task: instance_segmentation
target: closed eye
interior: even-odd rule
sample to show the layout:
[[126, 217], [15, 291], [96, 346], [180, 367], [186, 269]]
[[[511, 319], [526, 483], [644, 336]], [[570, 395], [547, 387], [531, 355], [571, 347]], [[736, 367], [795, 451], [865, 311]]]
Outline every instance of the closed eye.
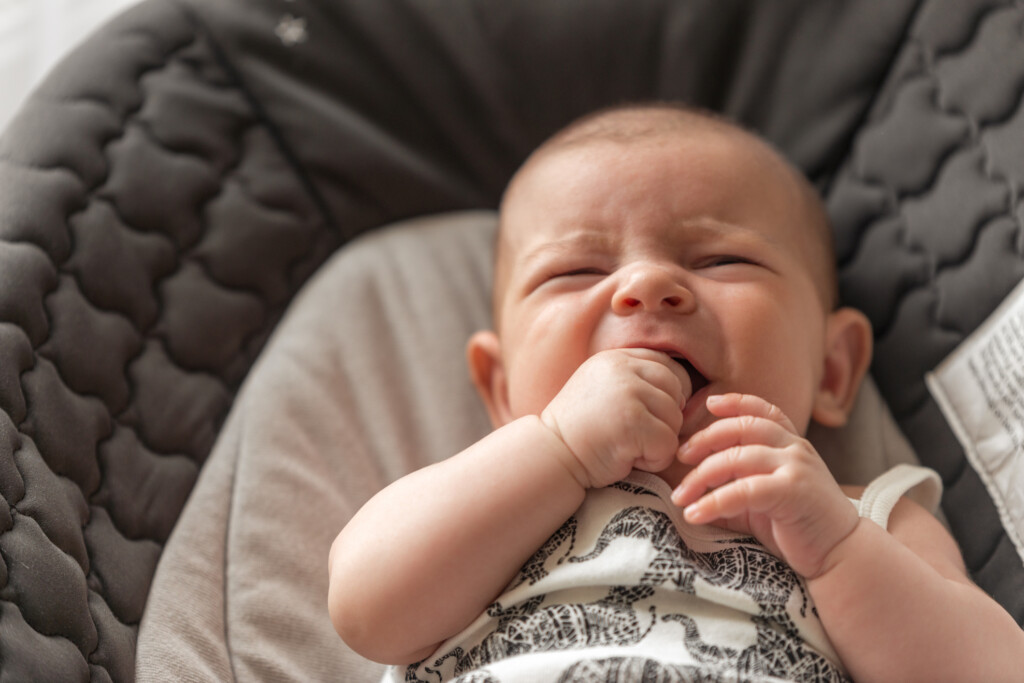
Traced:
[[719, 267], [733, 265], [758, 265], [755, 261], [745, 257], [733, 255], [721, 255], [705, 260], [701, 265], [706, 268], [711, 267]]
[[598, 268], [588, 267], [583, 268], [579, 268], [556, 274], [556, 277], [568, 277], [592, 275], [597, 276], [602, 276], [606, 274], [605, 271]]

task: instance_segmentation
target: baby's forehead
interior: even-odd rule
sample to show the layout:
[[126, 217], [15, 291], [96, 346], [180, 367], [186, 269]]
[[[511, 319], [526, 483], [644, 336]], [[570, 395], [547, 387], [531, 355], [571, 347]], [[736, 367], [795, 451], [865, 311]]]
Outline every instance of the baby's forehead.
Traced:
[[[679, 197], [683, 212], [693, 210], [691, 197], [713, 196], [722, 179], [744, 178], [750, 188], [777, 207], [814, 199], [814, 194], [800, 191], [799, 184], [806, 181], [781, 156], [755, 136], [724, 123], [698, 129], [659, 128], [632, 132], [626, 137], [603, 130], [554, 138], [531, 155], [509, 183], [500, 208], [505, 246], [515, 241], [517, 229], [527, 229], [536, 218], [534, 207], [550, 201], [557, 214], [564, 207], [584, 206], [588, 210], [641, 185], [660, 197]], [[721, 208], [704, 204], [707, 211], [717, 211]], [[643, 201], [626, 207], [645, 205]]]
[[[519, 169], [508, 184], [501, 206], [503, 214], [518, 202], [535, 200], [548, 194], [561, 192], [567, 187], [580, 182], [579, 167], [590, 164], [601, 169], [601, 173], [594, 176], [599, 180], [621, 172], [626, 167], [619, 162], [623, 159], [630, 159], [641, 165], [665, 155], [666, 150], [682, 159], [710, 154], [729, 160], [749, 173], [764, 175], [766, 182], [776, 178], [791, 180], [802, 176], [768, 144], [756, 136], [729, 123], [715, 121], [707, 122], [697, 117], [697, 124], [682, 125], [665, 122], [645, 127], [637, 125], [627, 127], [594, 125], [555, 136], [536, 150]], [[687, 170], [700, 169], [699, 163]]]
[[559, 182], [557, 173], [546, 173], [567, 156], [585, 155], [594, 148], [623, 149], [640, 159], [646, 151], [661, 152], [678, 144], [681, 151], [689, 144], [697, 144], [701, 149], [716, 148], [735, 157], [776, 181], [771, 183], [789, 194], [804, 226], [802, 237], [811, 254], [809, 267], [813, 269], [826, 301], [834, 303], [836, 295], [833, 237], [827, 216], [817, 193], [804, 176], [770, 145], [756, 136], [726, 121], [708, 120], [698, 115], [676, 116], [674, 112], [641, 113], [612, 123], [599, 120], [556, 136], [536, 150], [511, 180], [502, 203], [495, 257], [495, 304], [500, 301], [514, 265], [518, 230], [528, 230], [529, 226], [512, 219], [520, 206], [528, 206], [540, 198], [564, 191], [564, 184]]

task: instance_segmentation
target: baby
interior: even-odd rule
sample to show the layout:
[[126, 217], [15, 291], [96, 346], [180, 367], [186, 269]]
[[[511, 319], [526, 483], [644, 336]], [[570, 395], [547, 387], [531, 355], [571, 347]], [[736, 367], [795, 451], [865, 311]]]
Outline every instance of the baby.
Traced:
[[839, 486], [804, 435], [811, 419], [830, 427], [844, 424], [871, 356], [871, 331], [863, 314], [839, 306], [829, 223], [811, 185], [764, 142], [718, 117], [671, 105], [619, 107], [579, 120], [540, 147], [513, 178], [502, 203], [494, 286], [494, 330], [478, 332], [468, 343], [467, 362], [496, 430], [463, 452], [398, 480], [371, 499], [340, 533], [331, 550], [329, 610], [346, 644], [368, 658], [392, 664], [391, 680], [540, 681], [602, 680], [1005, 681], [1024, 672], [1024, 634], [1009, 615], [969, 581], [955, 542], [927, 510], [898, 495], [934, 474], [919, 468], [893, 471], [864, 489]]

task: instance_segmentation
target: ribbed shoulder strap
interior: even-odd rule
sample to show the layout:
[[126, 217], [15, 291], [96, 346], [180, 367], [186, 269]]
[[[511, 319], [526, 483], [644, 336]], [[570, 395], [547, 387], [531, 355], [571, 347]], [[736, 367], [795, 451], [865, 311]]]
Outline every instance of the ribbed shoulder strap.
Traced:
[[858, 514], [869, 519], [886, 529], [890, 513], [900, 499], [905, 494], [933, 514], [937, 509], [942, 492], [942, 482], [935, 471], [925, 467], [904, 464], [900, 464], [887, 471], [868, 484], [858, 504]]

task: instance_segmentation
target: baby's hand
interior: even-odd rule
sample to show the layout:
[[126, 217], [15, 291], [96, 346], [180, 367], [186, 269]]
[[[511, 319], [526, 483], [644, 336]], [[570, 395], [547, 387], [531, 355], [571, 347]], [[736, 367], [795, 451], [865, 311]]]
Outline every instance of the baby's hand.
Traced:
[[826, 557], [858, 524], [858, 515], [812, 445], [798, 433], [791, 421], [776, 406], [752, 395], [728, 394], [709, 397], [707, 405], [709, 411], [720, 419], [691, 437], [680, 451], [680, 460], [695, 467], [673, 492], [673, 502], [685, 508], [684, 517], [693, 524], [716, 523], [742, 533], [750, 533], [805, 578], [815, 578], [822, 570]]
[[542, 422], [559, 436], [579, 466], [574, 468], [585, 487], [602, 487], [623, 479], [633, 467], [652, 472], [661, 471], [674, 461], [679, 447], [679, 434], [682, 424], [682, 407], [692, 391], [686, 371], [665, 353], [648, 349], [630, 348], [608, 350], [597, 353], [579, 367], [540, 415]]

